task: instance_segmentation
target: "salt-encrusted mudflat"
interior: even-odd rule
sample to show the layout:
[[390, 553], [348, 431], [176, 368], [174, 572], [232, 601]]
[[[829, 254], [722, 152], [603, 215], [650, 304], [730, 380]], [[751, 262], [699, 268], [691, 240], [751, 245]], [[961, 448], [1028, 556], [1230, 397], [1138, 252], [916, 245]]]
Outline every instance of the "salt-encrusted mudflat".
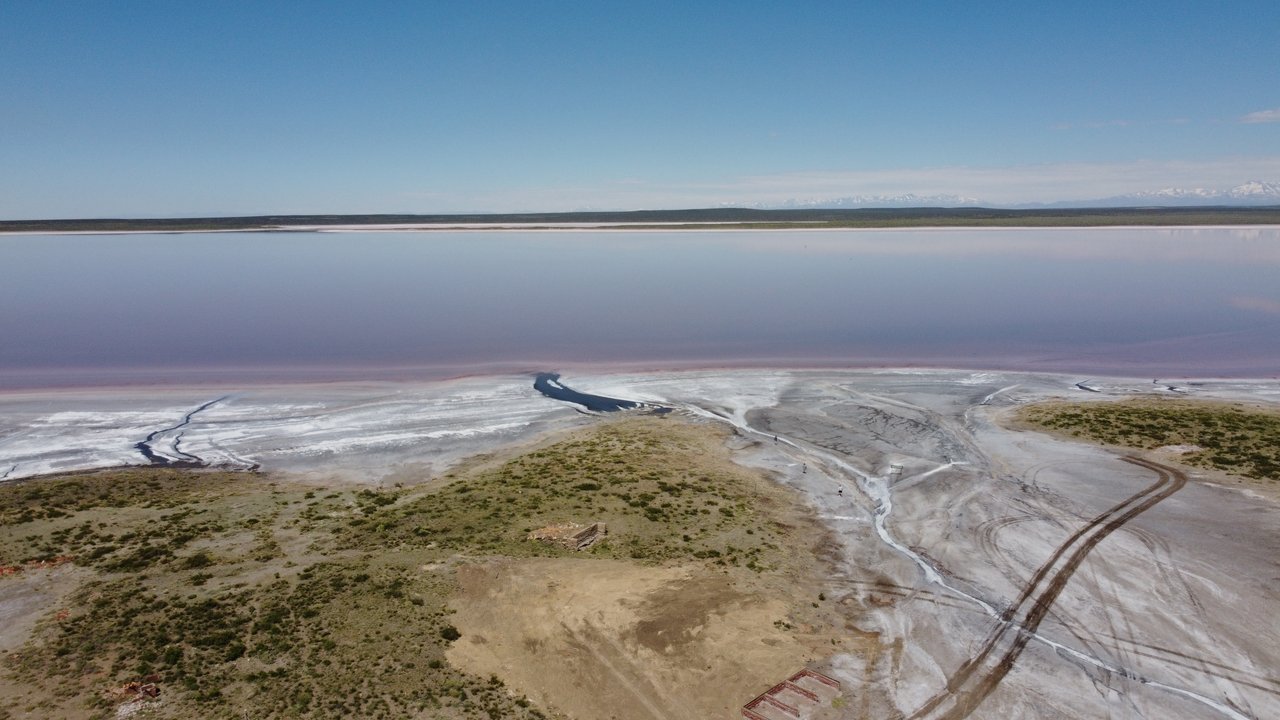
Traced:
[[[1014, 427], [1014, 409], [1048, 399], [1099, 402], [1150, 396], [1210, 399], [1280, 409], [1280, 382], [1269, 380], [1166, 381], [1003, 372], [887, 369], [858, 371], [745, 370], [574, 374], [563, 379], [576, 390], [670, 407], [669, 421], [731, 426], [734, 458], [800, 493], [831, 534], [814, 552], [830, 563], [822, 603], [830, 602], [841, 622], [796, 631], [831, 637], [831, 648], [807, 659], [844, 684], [846, 717], [991, 718], [1022, 717], [1262, 718], [1280, 716], [1280, 629], [1272, 620], [1280, 609], [1280, 539], [1275, 530], [1280, 497], [1276, 484], [1181, 466], [1171, 454], [1134, 454]], [[470, 458], [612, 420], [539, 395], [526, 375], [431, 383], [351, 384], [220, 389], [26, 392], [0, 396], [0, 474], [11, 478], [133, 463], [204, 464], [273, 471], [316, 482], [385, 487], [437, 478]], [[619, 636], [614, 662], [639, 662], [648, 651]], [[462, 651], [456, 660], [500, 668], [502, 659]], [[638, 701], [618, 717], [647, 717], [653, 706]], [[779, 667], [777, 677], [760, 677], [761, 692], [793, 670]], [[598, 681], [613, 692], [620, 679], [605, 674]]]
[[582, 423], [585, 418], [566, 406], [549, 402], [532, 390], [530, 377], [493, 377], [418, 384], [385, 383], [149, 390], [70, 390], [16, 393], [2, 396], [3, 438], [0, 442], [0, 473], [12, 478], [55, 472], [148, 463], [137, 444], [145, 441], [162, 462], [188, 462], [242, 469], [255, 467], [339, 475], [349, 481], [378, 484], [403, 465], [446, 467], [468, 456], [531, 435], [557, 423]]

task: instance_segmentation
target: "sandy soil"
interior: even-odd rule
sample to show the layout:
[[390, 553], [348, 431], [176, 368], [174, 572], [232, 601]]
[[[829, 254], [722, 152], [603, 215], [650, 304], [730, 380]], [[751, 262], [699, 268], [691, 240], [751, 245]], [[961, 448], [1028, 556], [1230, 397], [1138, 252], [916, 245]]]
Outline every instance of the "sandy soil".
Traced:
[[0, 584], [0, 629], [0, 654], [7, 654], [18, 650], [27, 639], [36, 622], [59, 604], [88, 575], [71, 564], [43, 569], [33, 569], [5, 578]]
[[484, 677], [495, 673], [515, 690], [572, 718], [615, 718], [621, 720], [686, 717], [729, 717], [749, 698], [763, 691], [760, 678], [784, 678], [825, 650], [811, 637], [799, 637], [781, 628], [797, 598], [776, 590], [755, 587], [739, 574], [713, 573], [700, 566], [648, 567], [620, 562], [541, 560], [529, 562], [469, 566], [458, 572], [463, 592], [456, 602], [455, 623], [464, 634], [447, 655], [457, 666]]
[[[834, 651], [874, 657], [880, 650], [876, 634], [858, 632], [855, 623], [862, 609], [826, 595], [837, 552], [833, 538], [798, 494], [753, 473], [743, 473], [741, 481], [753, 486], [760, 503], [769, 505], [769, 522], [785, 529], [781, 560], [774, 569], [758, 572], [742, 566], [706, 562], [655, 565], [613, 560], [578, 559], [495, 560], [463, 565], [457, 572], [460, 594], [453, 600], [453, 622], [463, 633], [448, 655], [451, 663], [481, 677], [494, 675], [547, 710], [566, 717], [628, 719], [738, 717], [743, 703], [806, 666], [821, 666]], [[666, 420], [686, 425], [680, 436], [712, 469], [722, 454], [723, 433], [707, 431], [708, 419]], [[730, 444], [738, 450], [755, 445], [739, 436], [731, 436]]]

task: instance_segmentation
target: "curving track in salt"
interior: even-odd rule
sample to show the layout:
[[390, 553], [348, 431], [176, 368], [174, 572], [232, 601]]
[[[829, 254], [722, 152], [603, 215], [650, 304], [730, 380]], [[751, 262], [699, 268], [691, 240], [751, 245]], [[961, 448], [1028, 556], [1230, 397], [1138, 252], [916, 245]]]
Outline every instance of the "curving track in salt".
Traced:
[[1093, 518], [1063, 542], [1038, 570], [1015, 601], [1000, 614], [999, 621], [975, 654], [947, 679], [946, 687], [909, 716], [907, 720], [961, 720], [968, 717], [999, 684], [1012, 668], [1073, 575], [1092, 550], [1115, 530], [1184, 487], [1187, 481], [1185, 474], [1176, 469], [1136, 457], [1125, 457], [1124, 461], [1157, 472], [1158, 481]]

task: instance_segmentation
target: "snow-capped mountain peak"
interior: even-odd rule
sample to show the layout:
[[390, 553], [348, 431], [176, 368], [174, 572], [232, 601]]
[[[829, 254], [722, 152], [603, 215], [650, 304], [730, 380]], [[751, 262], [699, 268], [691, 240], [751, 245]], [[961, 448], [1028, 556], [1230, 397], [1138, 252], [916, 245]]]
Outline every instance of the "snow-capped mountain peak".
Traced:
[[781, 202], [745, 204], [739, 203], [722, 203], [722, 206], [745, 207], [755, 207], [761, 209], [835, 209], [870, 208], [946, 207], [977, 206], [982, 204], [979, 199], [955, 195], [946, 194], [932, 195], [917, 195], [912, 192], [898, 195], [861, 195], [829, 198], [789, 199]]
[[[1186, 205], [1209, 204], [1280, 204], [1280, 183], [1276, 183], [1253, 180], [1228, 189], [1188, 188], [1178, 188], [1174, 187], [1110, 197], [1097, 201], [1098, 205], [1109, 206], [1140, 204], [1163, 204]], [[1081, 205], [1089, 203], [1073, 203]]]
[[719, 207], [742, 207], [762, 209], [821, 209], [961, 207], [1057, 208], [1226, 205], [1247, 206], [1280, 205], [1280, 182], [1251, 181], [1226, 189], [1169, 187], [1101, 198], [1043, 203], [1028, 203], [1012, 204], [996, 203], [956, 194], [919, 195], [912, 193], [892, 195], [856, 195], [840, 197], [789, 199], [783, 201], [746, 203], [729, 201], [720, 203]]
[[1280, 198], [1280, 183], [1272, 183], [1253, 180], [1233, 188], [1227, 192], [1232, 197], [1267, 197]]

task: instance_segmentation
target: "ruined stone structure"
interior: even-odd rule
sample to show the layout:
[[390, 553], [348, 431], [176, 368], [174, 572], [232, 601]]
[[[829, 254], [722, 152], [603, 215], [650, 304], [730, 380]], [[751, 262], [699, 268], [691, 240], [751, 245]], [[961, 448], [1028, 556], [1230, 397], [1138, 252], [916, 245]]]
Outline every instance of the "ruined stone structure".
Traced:
[[577, 523], [568, 523], [544, 527], [530, 533], [527, 539], [559, 545], [569, 549], [582, 550], [590, 546], [608, 534], [606, 524], [597, 522], [589, 525], [584, 525]]

